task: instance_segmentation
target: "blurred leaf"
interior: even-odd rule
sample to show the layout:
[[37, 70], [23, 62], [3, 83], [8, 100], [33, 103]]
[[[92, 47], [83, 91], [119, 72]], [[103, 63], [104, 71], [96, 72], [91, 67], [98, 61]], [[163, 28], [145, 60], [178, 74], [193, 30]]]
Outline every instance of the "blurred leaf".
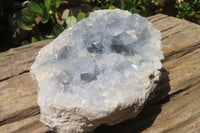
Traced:
[[195, 12], [193, 10], [190, 15], [191, 16], [195, 15]]
[[89, 13], [86, 13], [86, 17], [89, 17]]
[[21, 45], [26, 45], [30, 43], [28, 42], [30, 41], [26, 40], [22, 42], [21, 41]]
[[124, 0], [120, 0], [121, 4], [121, 9], [124, 10], [125, 9], [125, 5]]
[[82, 20], [82, 19], [86, 18], [86, 13], [81, 12], [81, 14], [80, 12], [77, 16], [78, 21]]
[[51, 2], [51, 0], [44, 0], [44, 3], [47, 10], [48, 13], [50, 8]]
[[137, 5], [141, 5], [142, 4], [142, 0], [138, 0]]
[[81, 4], [81, 7], [90, 8], [92, 6], [89, 4]]
[[52, 34], [50, 35], [46, 35], [45, 37], [49, 39], [52, 39], [56, 37], [56, 36]]
[[22, 16], [22, 20], [27, 22], [31, 22], [34, 21], [34, 18], [27, 16]]
[[89, 0], [82, 0], [82, 3], [89, 4], [92, 2]]
[[44, 40], [43, 36], [39, 36], [40, 40]]
[[68, 17], [65, 21], [66, 25], [67, 23], [67, 28], [68, 28], [74, 25], [77, 21], [77, 19], [73, 16]]
[[116, 7], [112, 5], [110, 5], [108, 9], [116, 9]]
[[50, 11], [52, 12], [48, 14], [55, 14], [57, 10], [56, 6], [53, 4], [52, 3], [51, 7]]
[[44, 8], [46, 8], [44, 4], [40, 3], [39, 4], [40, 8], [44, 10], [46, 9]]
[[34, 37], [31, 38], [31, 43], [37, 42], [38, 40]]
[[[98, 4], [101, 4], [102, 3], [101, 0], [96, 0]], [[94, 0], [93, 1], [94, 3]]]
[[147, 4], [148, 2], [148, 0], [143, 0], [144, 4]]
[[101, 9], [102, 8], [96, 7], [95, 7], [91, 10], [93, 11]]
[[136, 8], [131, 8], [130, 11], [132, 13], [137, 13], [137, 12]]
[[31, 12], [42, 15], [43, 14], [43, 10], [42, 9], [37, 3], [33, 2], [31, 2], [28, 6], [28, 10]]
[[60, 5], [60, 0], [55, 0], [56, 7], [57, 9]]
[[116, 8], [114, 5], [110, 4], [106, 4], [105, 9], [109, 9], [110, 5], [111, 7], [114, 6]]
[[141, 5], [140, 7], [142, 10], [143, 11], [147, 10], [146, 9], [145, 7]]
[[53, 28], [53, 31], [56, 36], [58, 36], [64, 29], [64, 27], [60, 25], [56, 24]]
[[43, 17], [42, 17], [41, 21], [44, 25], [45, 24], [48, 22], [48, 19]]
[[107, 6], [102, 6], [98, 9], [108, 9], [109, 6], [105, 5]]
[[132, 4], [133, 2], [133, 5], [136, 5], [136, 2], [138, 1], [134, 0], [133, 0]]
[[30, 12], [26, 9], [22, 10], [22, 16], [23, 14], [22, 19], [25, 21], [34, 21], [34, 20], [36, 16], [36, 15]]
[[27, 26], [20, 20], [19, 19], [17, 23], [18, 25], [21, 29], [29, 31], [33, 29], [31, 28], [33, 27]]

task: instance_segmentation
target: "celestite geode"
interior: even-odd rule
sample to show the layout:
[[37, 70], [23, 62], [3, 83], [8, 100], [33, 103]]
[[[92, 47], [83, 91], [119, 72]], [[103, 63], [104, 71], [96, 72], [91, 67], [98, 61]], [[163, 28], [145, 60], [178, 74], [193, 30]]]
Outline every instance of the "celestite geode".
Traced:
[[153, 28], [152, 24], [138, 14], [131, 14], [130, 12], [117, 9], [113, 10], [101, 10], [90, 13], [89, 17], [80, 21], [71, 28], [67, 29], [52, 42], [40, 50], [38, 55], [34, 63], [31, 68], [31, 73], [37, 85], [38, 91], [38, 105], [40, 106], [42, 122], [58, 132], [63, 133], [75, 133], [92, 131], [101, 124], [105, 123], [111, 125], [118, 123], [129, 118], [135, 117], [141, 110], [150, 93], [153, 91], [156, 85], [154, 81], [159, 80], [159, 70], [162, 66], [160, 61], [163, 57], [160, 32]]

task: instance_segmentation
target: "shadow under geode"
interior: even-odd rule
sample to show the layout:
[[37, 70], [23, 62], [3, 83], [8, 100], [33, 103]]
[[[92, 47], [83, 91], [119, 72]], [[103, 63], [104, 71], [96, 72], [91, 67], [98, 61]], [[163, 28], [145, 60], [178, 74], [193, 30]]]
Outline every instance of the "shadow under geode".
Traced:
[[157, 83], [157, 87], [155, 89], [155, 93], [154, 93], [149, 97], [154, 97], [154, 98], [148, 101], [145, 105], [143, 109], [138, 115], [136, 118], [130, 119], [116, 125], [112, 126], [105, 125], [105, 124], [98, 127], [96, 129], [94, 132], [95, 133], [138, 133], [146, 129], [151, 126], [158, 115], [161, 111], [161, 106], [165, 103], [169, 101], [168, 93], [170, 89], [168, 73], [163, 67], [160, 71], [161, 71], [161, 75], [160, 79]]

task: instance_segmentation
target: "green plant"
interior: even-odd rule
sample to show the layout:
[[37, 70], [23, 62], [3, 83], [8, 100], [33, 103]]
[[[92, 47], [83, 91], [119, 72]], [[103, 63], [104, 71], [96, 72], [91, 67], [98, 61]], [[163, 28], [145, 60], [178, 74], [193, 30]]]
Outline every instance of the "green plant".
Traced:
[[[38, 40], [43, 40], [44, 36], [38, 28], [38, 25], [41, 24], [46, 24], [50, 21], [51, 21], [50, 23], [54, 26], [58, 27], [57, 24], [55, 17], [56, 14], [58, 14], [57, 9], [60, 5], [60, 0], [36, 0], [35, 2], [31, 2], [28, 6], [28, 7], [22, 10], [22, 20], [18, 20], [18, 25], [21, 29], [26, 30], [32, 31], [33, 34], [35, 39], [31, 39], [31, 42], [34, 42]], [[26, 21], [26, 25], [25, 23]]]
[[77, 19], [73, 16], [69, 17], [65, 20], [66, 25], [67, 23], [67, 28], [71, 27], [72, 26], [77, 22]]
[[162, 13], [163, 9], [163, 5], [162, 7], [159, 3], [159, 0], [148, 0], [147, 3], [148, 1], [147, 5], [149, 6], [145, 7], [148, 9], [146, 9], [149, 14], [153, 15], [158, 13]]
[[176, 6], [175, 7], [177, 8], [178, 12], [177, 17], [181, 18], [186, 19], [195, 23], [200, 24], [200, 0], [192, 0], [194, 1], [188, 0], [183, 1], [185, 2], [178, 2]]
[[120, 0], [120, 3], [119, 0], [114, 0], [110, 3], [113, 5], [118, 8], [125, 10], [127, 10], [133, 13], [140, 13], [146, 10], [147, 2], [147, 0]]
[[[194, 0], [192, 4], [192, 7], [195, 13], [194, 16], [194, 20], [192, 21], [198, 24], [200, 24], [200, 0]], [[190, 0], [190, 2], [191, 2], [191, 1]]]
[[91, 7], [94, 9], [91, 11], [102, 9], [115, 9], [116, 7], [112, 5], [111, 4], [108, 0], [82, 0], [82, 6]]
[[140, 13], [145, 11], [146, 9], [147, 4], [148, 6], [148, 0], [109, 0], [111, 1], [103, 0], [82, 0], [83, 3], [89, 5], [93, 7], [93, 10], [106, 9], [112, 9], [119, 8], [123, 10], [127, 10], [133, 13]]
[[66, 29], [74, 25], [77, 21], [76, 17], [72, 16], [71, 16], [66, 19], [64, 24], [63, 25], [55, 24], [53, 28], [53, 33], [55, 33], [47, 36], [45, 37], [49, 38], [54, 38], [64, 31]]
[[176, 5], [175, 6], [178, 10], [178, 15], [177, 13], [176, 17], [181, 18], [188, 19], [194, 15], [195, 13], [192, 9], [190, 5], [190, 3], [186, 2], [180, 2]]
[[89, 14], [87, 13], [80, 12], [77, 16], [78, 21], [79, 21], [89, 16]]

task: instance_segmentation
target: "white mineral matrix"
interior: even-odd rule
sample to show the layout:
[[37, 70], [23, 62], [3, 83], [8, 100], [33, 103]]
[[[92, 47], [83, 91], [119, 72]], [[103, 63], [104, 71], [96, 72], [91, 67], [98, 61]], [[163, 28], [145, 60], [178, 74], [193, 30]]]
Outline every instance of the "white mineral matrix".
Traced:
[[110, 125], [116, 124], [124, 120], [135, 117], [141, 110], [149, 95], [154, 89], [156, 85], [155, 81], [159, 80], [160, 70], [162, 65], [160, 61], [163, 57], [160, 32], [153, 28], [152, 24], [138, 14], [131, 14], [130, 12], [117, 9], [113, 10], [100, 10], [90, 13], [89, 17], [80, 21], [72, 27], [67, 29], [63, 32], [52, 42], [40, 50], [38, 55], [34, 63], [31, 68], [31, 74], [37, 85], [38, 93], [38, 102], [41, 112], [41, 121], [48, 126], [59, 133], [78, 133], [92, 131], [99, 125], [104, 123]]

